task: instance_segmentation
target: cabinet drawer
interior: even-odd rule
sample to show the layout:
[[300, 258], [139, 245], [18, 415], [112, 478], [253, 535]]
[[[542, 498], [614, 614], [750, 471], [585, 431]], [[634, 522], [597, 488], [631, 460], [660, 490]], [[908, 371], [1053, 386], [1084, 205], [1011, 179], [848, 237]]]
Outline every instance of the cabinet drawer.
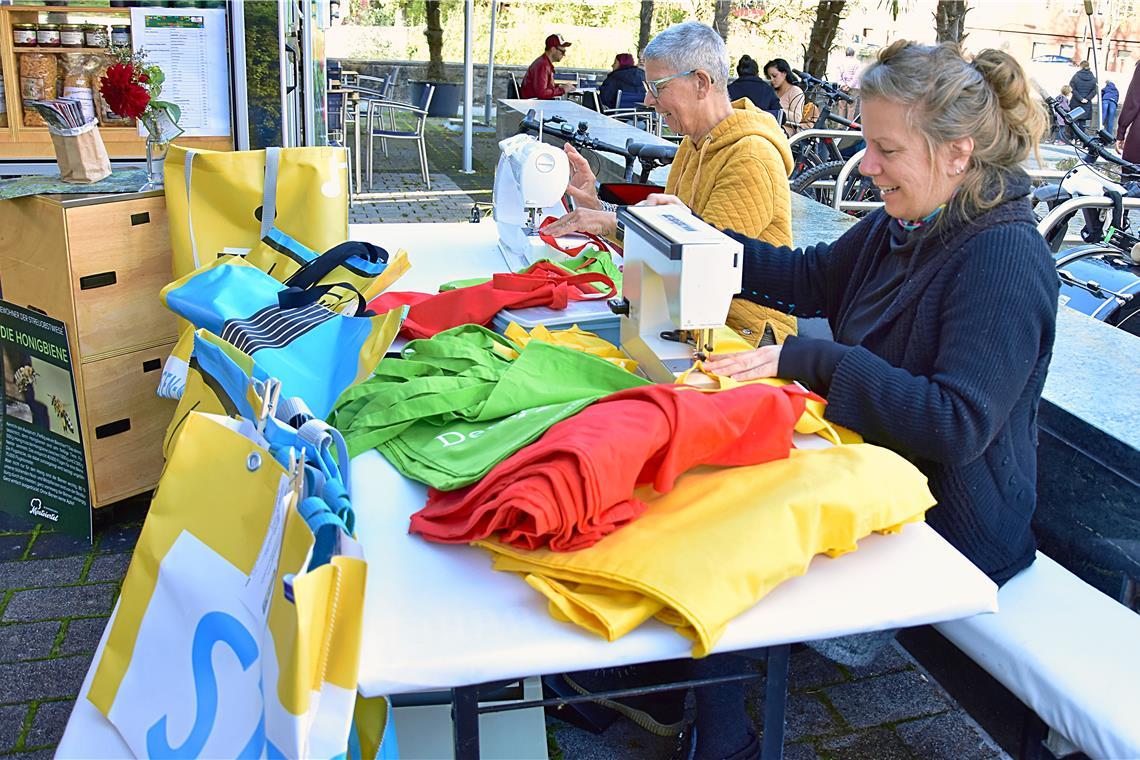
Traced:
[[160, 303], [159, 290], [173, 280], [165, 198], [155, 197], [129, 201], [71, 208], [66, 210], [67, 230], [72, 284], [80, 354], [84, 360], [177, 337], [176, 318]]
[[94, 505], [101, 506], [156, 486], [163, 464], [162, 439], [176, 407], [176, 402], [155, 396], [162, 365], [175, 344], [165, 345], [82, 364], [82, 391], [85, 407], [83, 437], [94, 481], [92, 491]]

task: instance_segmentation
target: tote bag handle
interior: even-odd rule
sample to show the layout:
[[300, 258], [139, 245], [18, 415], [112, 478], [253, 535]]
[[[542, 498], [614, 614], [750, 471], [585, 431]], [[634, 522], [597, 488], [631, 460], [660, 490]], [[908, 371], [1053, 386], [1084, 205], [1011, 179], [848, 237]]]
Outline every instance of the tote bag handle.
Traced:
[[372, 243], [363, 241], [346, 241], [335, 246], [303, 266], [283, 283], [288, 288], [308, 289], [314, 286], [335, 269], [354, 257], [358, 257], [373, 263], [386, 263], [389, 259], [389, 253], [383, 248]]
[[[305, 288], [297, 287], [288, 287], [278, 292], [278, 305], [283, 309], [294, 309], [306, 307], [316, 303], [325, 296], [336, 289], [343, 289], [352, 294], [356, 303], [356, 307], [348, 316], [374, 316], [374, 313], [369, 311], [364, 297], [357, 289], [347, 282], [340, 282]], [[345, 313], [337, 309], [338, 313]]]
[[591, 243], [604, 252], [622, 254], [621, 249], [614, 244], [592, 233], [579, 233], [588, 238], [587, 242], [575, 247], [565, 247], [559, 243], [555, 237], [542, 233], [541, 229], [552, 222], [557, 221], [557, 217], [549, 216], [544, 219], [539, 228], [539, 236], [542, 241], [554, 249], [573, 257], [578, 255]]

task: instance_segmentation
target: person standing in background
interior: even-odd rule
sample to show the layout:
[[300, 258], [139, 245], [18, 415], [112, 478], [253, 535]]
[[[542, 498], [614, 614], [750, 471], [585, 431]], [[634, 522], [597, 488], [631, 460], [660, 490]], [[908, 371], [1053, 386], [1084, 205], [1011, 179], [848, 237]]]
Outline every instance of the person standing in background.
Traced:
[[563, 60], [571, 43], [564, 40], [560, 34], [550, 34], [545, 41], [545, 51], [529, 67], [520, 86], [520, 99], [554, 99], [577, 88], [572, 84], [561, 86], [554, 83], [554, 64]]
[[1140, 55], [1137, 55], [1136, 64], [1129, 87], [1119, 114], [1119, 119], [1116, 130], [1117, 146], [1125, 160], [1133, 162], [1140, 162]]
[[1072, 95], [1069, 102], [1070, 110], [1080, 108], [1084, 111], [1076, 120], [1084, 131], [1088, 132], [1088, 125], [1092, 115], [1093, 103], [1097, 97], [1098, 86], [1097, 79], [1090, 70], [1088, 61], [1081, 61], [1080, 70], [1071, 78], [1069, 85], [1072, 89]]
[[847, 47], [845, 51], [845, 57], [839, 68], [837, 80], [841, 90], [853, 97], [854, 102], [850, 103], [842, 101], [838, 104], [839, 114], [845, 118], [851, 119], [858, 115], [859, 77], [863, 67], [855, 56], [855, 50], [851, 47]]
[[1106, 132], [1112, 133], [1114, 129], [1119, 100], [1119, 92], [1114, 82], [1109, 81], [1101, 91], [1102, 127]]
[[[1067, 128], [1061, 114], [1054, 114], [1054, 130], [1053, 141], [1064, 144], [1072, 136], [1066, 132]], [[1069, 104], [1071, 98], [1072, 90], [1068, 84], [1061, 87], [1061, 95], [1056, 101], [1058, 109], [1067, 113], [1070, 109]]]

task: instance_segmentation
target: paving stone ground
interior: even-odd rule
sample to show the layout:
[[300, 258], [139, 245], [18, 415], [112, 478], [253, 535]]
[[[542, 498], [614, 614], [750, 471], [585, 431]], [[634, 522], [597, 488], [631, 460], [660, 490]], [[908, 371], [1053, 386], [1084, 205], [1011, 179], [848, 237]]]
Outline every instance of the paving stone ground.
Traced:
[[[149, 494], [98, 511], [94, 544], [0, 514], [0, 756], [22, 760], [51, 757], [119, 590], [144, 518]], [[792, 760], [845, 760], [849, 758], [941, 758], [967, 760], [1009, 757], [903, 647], [894, 644], [870, 667], [851, 670], [834, 664], [805, 648], [792, 655], [786, 757]], [[428, 144], [432, 188], [423, 186], [413, 146], [391, 146], [387, 160], [378, 158], [372, 185], [351, 207], [352, 222], [455, 222], [467, 220], [476, 201], [489, 205], [496, 151], [493, 135], [475, 135], [475, 175], [461, 175], [460, 138], [440, 120], [431, 120]], [[671, 757], [673, 741], [654, 736], [623, 719], [599, 736], [552, 717], [547, 720], [552, 756], [568, 760], [625, 758], [653, 760]], [[749, 705], [758, 726], [763, 704], [761, 679], [751, 686]]]

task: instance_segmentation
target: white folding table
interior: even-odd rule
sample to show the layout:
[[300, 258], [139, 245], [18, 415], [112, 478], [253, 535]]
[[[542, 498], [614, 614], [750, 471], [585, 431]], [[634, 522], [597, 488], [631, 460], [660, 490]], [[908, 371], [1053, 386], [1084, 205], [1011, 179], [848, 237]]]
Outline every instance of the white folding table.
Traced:
[[[410, 515], [426, 503], [426, 487], [402, 476], [375, 450], [352, 460], [352, 494], [359, 538], [369, 564], [359, 689], [367, 696], [452, 688], [457, 757], [469, 757], [478, 750], [476, 689], [481, 684], [530, 676], [688, 657], [692, 643], [661, 623], [650, 621], [613, 643], [575, 626], [555, 621], [548, 613], [545, 599], [514, 574], [493, 572], [489, 553], [473, 547], [431, 544], [407, 533]], [[896, 535], [866, 537], [855, 552], [836, 559], [817, 556], [806, 575], [787, 581], [729, 625], [714, 652], [776, 648], [786, 670], [787, 644], [848, 634], [938, 622], [996, 610], [996, 585], [925, 524], [912, 524]], [[409, 251], [412, 268], [394, 289], [433, 291], [440, 282], [504, 271], [493, 223], [354, 225], [351, 237]], [[777, 675], [767, 686], [781, 725], [785, 684]], [[777, 729], [765, 735], [783, 737]]]

